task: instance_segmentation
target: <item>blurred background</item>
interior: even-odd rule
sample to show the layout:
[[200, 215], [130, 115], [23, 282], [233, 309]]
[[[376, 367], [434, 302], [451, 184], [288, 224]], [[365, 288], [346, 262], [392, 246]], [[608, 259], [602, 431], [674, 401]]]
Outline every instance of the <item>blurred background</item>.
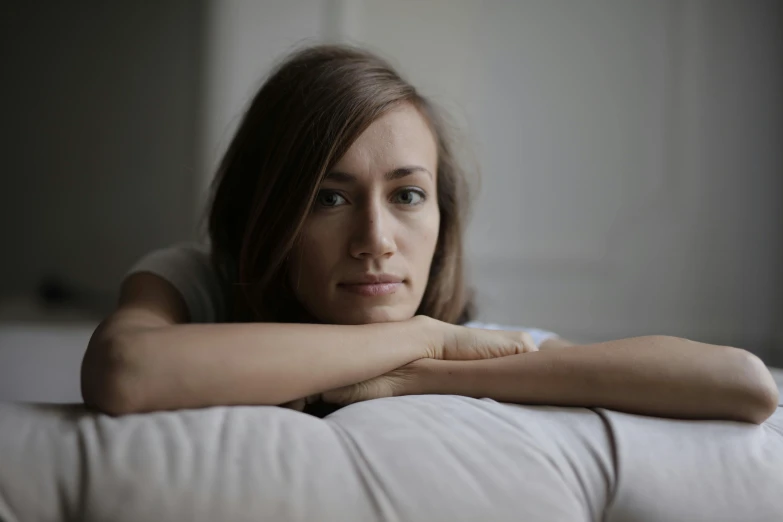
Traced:
[[468, 235], [468, 257], [481, 320], [551, 329], [579, 343], [662, 333], [747, 348], [772, 365], [783, 366], [783, 2], [776, 0], [286, 0], [168, 0], [159, 2], [3, 1], [0, 16], [4, 78], [1, 88], [3, 167], [0, 199], [0, 399], [78, 401], [78, 363], [93, 327], [112, 308], [123, 273], [145, 252], [198, 237], [209, 181], [246, 105], [272, 65], [296, 47], [323, 42], [360, 44], [388, 58], [410, 81], [449, 112], [462, 131], [462, 149], [483, 175]]

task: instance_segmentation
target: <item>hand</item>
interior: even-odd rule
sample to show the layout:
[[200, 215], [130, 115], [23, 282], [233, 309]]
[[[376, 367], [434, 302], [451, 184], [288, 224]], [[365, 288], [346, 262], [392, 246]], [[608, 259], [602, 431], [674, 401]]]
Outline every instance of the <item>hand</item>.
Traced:
[[298, 399], [281, 404], [278, 406], [285, 408], [290, 409], [301, 412], [305, 409], [306, 405], [316, 401], [320, 399], [320, 394], [316, 394], [307, 397]]
[[321, 398], [324, 402], [343, 405], [380, 398], [416, 394], [428, 360], [422, 359], [413, 362], [382, 375], [359, 383], [332, 390], [321, 394]]
[[443, 322], [424, 316], [418, 316], [413, 319], [419, 321], [430, 333], [430, 349], [427, 357], [436, 359], [453, 360], [472, 360], [493, 358], [538, 351], [529, 333], [518, 331], [488, 330], [464, 327]]
[[361, 382], [288, 403], [282, 406], [301, 411], [307, 403], [319, 400], [336, 404], [347, 404], [376, 398], [415, 394], [420, 387], [425, 368], [434, 363], [433, 359], [468, 361], [472, 360], [487, 359], [538, 351], [530, 335], [526, 332], [476, 329], [446, 323], [424, 316], [416, 316], [411, 320], [426, 332], [427, 346], [426, 357], [415, 361], [377, 377]]

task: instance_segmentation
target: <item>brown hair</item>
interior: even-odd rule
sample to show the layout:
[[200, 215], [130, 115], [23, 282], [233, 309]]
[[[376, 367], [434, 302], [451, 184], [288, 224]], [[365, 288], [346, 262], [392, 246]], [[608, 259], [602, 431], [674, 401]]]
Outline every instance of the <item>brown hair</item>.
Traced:
[[233, 305], [232, 321], [269, 321], [282, 322], [305, 321], [307, 317], [286, 283], [287, 260], [311, 208], [322, 180], [358, 137], [373, 121], [401, 103], [412, 103], [429, 123], [437, 142], [437, 199], [441, 217], [438, 241], [431, 266], [428, 284], [417, 312], [450, 323], [469, 321], [472, 309], [463, 273], [463, 222], [468, 203], [465, 177], [456, 160], [446, 134], [446, 126], [437, 110], [383, 60], [373, 54], [352, 47], [324, 45], [304, 49], [294, 53], [278, 66], [253, 98], [219, 166], [213, 185], [208, 227], [214, 268], [227, 279]]

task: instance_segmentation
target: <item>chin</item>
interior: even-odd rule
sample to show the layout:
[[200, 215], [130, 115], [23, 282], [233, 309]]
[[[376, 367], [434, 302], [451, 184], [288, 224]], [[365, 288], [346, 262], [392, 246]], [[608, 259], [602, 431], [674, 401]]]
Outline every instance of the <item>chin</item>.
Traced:
[[357, 310], [342, 310], [346, 313], [334, 314], [330, 314], [332, 320], [327, 321], [334, 324], [366, 324], [403, 321], [411, 318], [414, 314], [406, 310], [392, 307], [375, 307]]

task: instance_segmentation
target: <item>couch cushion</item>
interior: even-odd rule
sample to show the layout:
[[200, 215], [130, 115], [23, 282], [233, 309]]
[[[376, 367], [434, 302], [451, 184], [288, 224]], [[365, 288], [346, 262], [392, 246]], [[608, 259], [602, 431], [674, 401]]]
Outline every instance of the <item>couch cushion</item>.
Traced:
[[479, 520], [490, 514], [493, 520], [594, 520], [600, 517], [614, 483], [611, 450], [604, 421], [592, 410], [573, 408], [526, 407], [452, 396], [421, 396], [376, 400], [347, 407], [323, 420], [290, 410], [271, 407], [226, 407], [113, 418], [88, 412], [79, 407], [8, 404], [0, 405], [0, 517], [7, 522], [43, 520], [123, 521], [308, 520], [332, 521], [413, 520]]
[[573, 521], [778, 520], [783, 507], [783, 407], [763, 426], [732, 422], [668, 420], [595, 409], [511, 405], [454, 396], [412, 396], [371, 401], [346, 407], [322, 420], [294, 411], [271, 407], [225, 407], [110, 418], [75, 406], [0, 403], [0, 519], [9, 522], [46, 520], [115, 521], [313, 520], [326, 521], [421, 520], [425, 521], [494, 520]]

